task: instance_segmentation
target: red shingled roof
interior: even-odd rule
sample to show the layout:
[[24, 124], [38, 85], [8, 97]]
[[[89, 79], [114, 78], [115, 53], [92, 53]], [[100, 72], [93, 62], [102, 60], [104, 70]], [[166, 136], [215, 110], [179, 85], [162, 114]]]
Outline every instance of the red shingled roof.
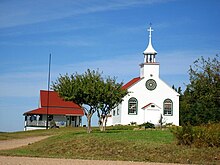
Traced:
[[153, 104], [154, 103], [150, 103], [148, 104], [141, 108], [144, 109]]
[[[53, 91], [49, 91], [49, 107], [64, 107], [77, 108], [81, 108], [78, 104], [68, 101], [64, 101], [63, 99], [59, 97], [58, 93]], [[48, 91], [41, 90], [40, 93], [40, 99], [41, 107], [47, 107], [47, 105]]]
[[47, 110], [48, 110], [48, 114], [53, 115], [51, 114], [58, 115], [66, 115], [79, 116], [83, 116], [84, 114], [82, 107], [81, 107], [77, 104], [69, 101], [65, 101], [61, 98], [59, 97], [58, 93], [53, 91], [49, 91], [49, 105], [47, 102], [48, 95], [48, 91], [41, 90], [40, 93], [40, 107], [37, 109], [32, 110], [24, 113], [24, 115], [27, 114], [47, 114]]
[[135, 77], [137, 78], [134, 78], [127, 83], [121, 88], [123, 89], [127, 89], [131, 86], [137, 82], [142, 78], [139, 77]]
[[[66, 108], [62, 108], [48, 107], [48, 115], [63, 115], [78, 116], [83, 116], [84, 114], [82, 109]], [[47, 114], [47, 108], [45, 107], [41, 108], [35, 109], [34, 110], [27, 112], [23, 113], [26, 114], [33, 114], [31, 115], [38, 114]]]
[[143, 107], [141, 108], [143, 109], [147, 108], [152, 105], [156, 106], [157, 108], [162, 109], [160, 107], [153, 103], [149, 103]]

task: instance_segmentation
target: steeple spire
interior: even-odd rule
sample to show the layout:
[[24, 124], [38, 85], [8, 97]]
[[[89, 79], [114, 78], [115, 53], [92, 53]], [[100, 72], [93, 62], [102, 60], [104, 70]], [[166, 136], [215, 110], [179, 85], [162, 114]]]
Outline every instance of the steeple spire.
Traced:
[[151, 23], [149, 29], [146, 30], [149, 31], [149, 41], [148, 45], [146, 49], [143, 53], [144, 55], [144, 60], [145, 58], [144, 62], [150, 63], [155, 62], [155, 56], [157, 53], [153, 47], [152, 44], [152, 35], [153, 29], [151, 27]]

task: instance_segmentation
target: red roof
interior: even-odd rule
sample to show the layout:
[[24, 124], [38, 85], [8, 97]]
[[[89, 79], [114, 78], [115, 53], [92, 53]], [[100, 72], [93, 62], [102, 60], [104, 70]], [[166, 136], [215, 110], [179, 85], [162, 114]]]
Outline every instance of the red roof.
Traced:
[[135, 77], [137, 78], [134, 78], [127, 83], [121, 88], [123, 89], [127, 89], [131, 86], [137, 82], [142, 78], [139, 77]]
[[160, 107], [153, 103], [150, 103], [141, 108], [144, 109], [152, 105], [155, 105], [157, 108], [162, 109]]
[[48, 91], [41, 90], [40, 93], [40, 101], [41, 107], [64, 107], [77, 108], [81, 108], [78, 104], [68, 101], [64, 101], [63, 99], [59, 97], [58, 93], [53, 91], [49, 91], [49, 106], [47, 101], [48, 97]]
[[35, 109], [34, 110], [27, 112], [23, 113], [26, 114], [33, 114], [31, 115], [37, 114], [41, 114], [56, 115], [63, 115], [78, 116], [83, 116], [84, 114], [82, 109], [65, 108], [60, 108], [48, 107], [48, 114], [47, 112], [47, 108], [45, 107], [41, 108]]
[[48, 98], [48, 91], [41, 90], [40, 93], [40, 107], [37, 109], [32, 110], [24, 113], [25, 114], [47, 114], [47, 110], [48, 110], [48, 114], [64, 115], [68, 115], [83, 116], [84, 114], [82, 107], [81, 107], [77, 104], [73, 102], [68, 101], [64, 101], [63, 99], [59, 97], [58, 93], [53, 91], [49, 91], [49, 102], [47, 102]]
[[151, 105], [152, 104], [154, 103], [150, 103], [141, 108], [144, 109]]

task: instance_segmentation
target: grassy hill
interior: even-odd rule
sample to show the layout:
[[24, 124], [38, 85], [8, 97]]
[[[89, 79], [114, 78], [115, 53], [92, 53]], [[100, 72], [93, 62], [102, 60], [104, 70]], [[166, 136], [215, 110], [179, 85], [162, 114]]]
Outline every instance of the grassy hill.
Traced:
[[220, 148], [198, 148], [176, 145], [173, 135], [169, 130], [142, 130], [134, 131], [132, 127], [116, 128], [108, 128], [107, 132], [101, 132], [95, 128], [91, 134], [87, 134], [85, 128], [68, 128], [34, 131], [11, 133], [0, 133], [0, 140], [16, 138], [23, 138], [33, 136], [52, 135], [49, 138], [33, 144], [23, 147], [11, 150], [4, 151], [0, 151], [0, 155], [28, 156], [41, 157], [71, 158], [76, 159], [91, 159], [135, 161], [140, 161], [172, 163], [187, 163], [210, 164], [220, 164]]

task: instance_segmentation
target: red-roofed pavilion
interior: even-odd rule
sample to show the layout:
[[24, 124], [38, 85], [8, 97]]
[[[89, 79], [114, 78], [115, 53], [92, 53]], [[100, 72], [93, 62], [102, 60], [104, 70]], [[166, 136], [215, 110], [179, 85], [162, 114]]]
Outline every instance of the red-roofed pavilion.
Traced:
[[40, 93], [40, 97], [39, 108], [26, 112], [23, 114], [25, 117], [25, 130], [41, 129], [45, 129], [46, 127], [47, 116], [48, 114], [49, 126], [50, 126], [51, 121], [55, 122], [57, 126], [61, 127], [70, 126], [77, 127], [81, 125], [81, 118], [84, 114], [84, 112], [82, 108], [77, 104], [73, 102], [68, 101], [64, 101], [63, 99], [59, 97], [58, 93], [53, 91], [49, 91], [41, 90]]

